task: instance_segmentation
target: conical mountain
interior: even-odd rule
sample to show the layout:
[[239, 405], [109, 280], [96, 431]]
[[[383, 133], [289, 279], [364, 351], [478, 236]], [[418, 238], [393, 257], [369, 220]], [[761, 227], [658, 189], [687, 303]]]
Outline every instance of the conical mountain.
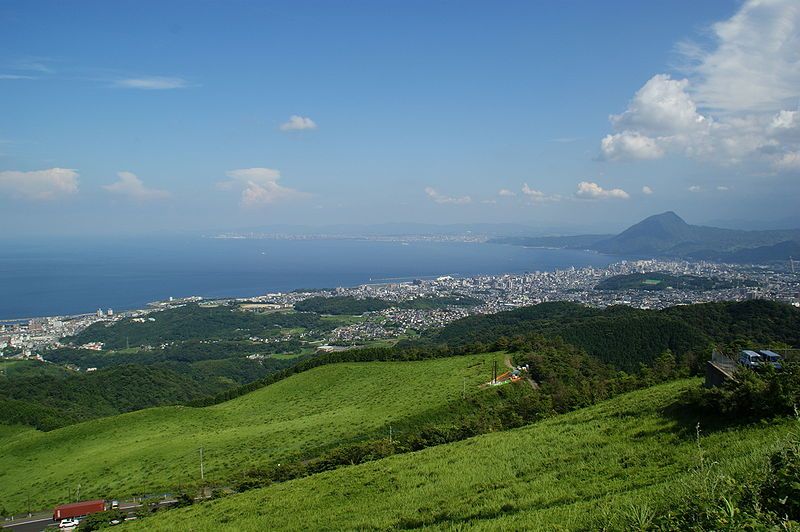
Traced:
[[599, 251], [615, 254], [635, 254], [662, 253], [693, 239], [696, 232], [695, 227], [690, 225], [672, 211], [668, 211], [661, 214], [651, 216], [630, 227], [618, 235], [596, 244], [595, 248]]

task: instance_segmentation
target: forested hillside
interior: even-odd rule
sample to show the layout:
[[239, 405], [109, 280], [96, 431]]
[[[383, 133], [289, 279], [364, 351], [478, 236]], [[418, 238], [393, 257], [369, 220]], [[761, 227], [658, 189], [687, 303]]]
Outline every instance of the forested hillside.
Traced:
[[329, 330], [335, 327], [335, 323], [323, 320], [317, 314], [281, 312], [264, 313], [241, 311], [237, 307], [225, 306], [212, 307], [192, 304], [151, 314], [141, 321], [129, 318], [116, 322], [112, 325], [102, 322], [92, 325], [71, 339], [72, 343], [79, 345], [89, 342], [102, 342], [106, 347], [119, 349], [131, 346], [156, 346], [163, 343], [197, 339], [234, 340], [246, 339], [251, 336], [267, 337], [278, 336], [282, 329], [292, 329], [297, 328], [321, 330]]
[[358, 315], [368, 312], [380, 311], [393, 307], [405, 309], [431, 309], [452, 306], [464, 307], [477, 305], [482, 302], [478, 299], [466, 296], [455, 296], [421, 297], [404, 301], [394, 302], [376, 298], [364, 298], [360, 299], [350, 296], [343, 296], [325, 297], [317, 296], [297, 302], [294, 306], [295, 310], [320, 314], [341, 315]]
[[174, 362], [149, 365], [145, 363], [118, 365], [88, 373], [74, 371], [35, 361], [20, 361], [6, 364], [21, 367], [7, 370], [6, 375], [0, 378], [0, 424], [25, 424], [45, 431], [94, 418], [113, 415], [156, 406], [181, 404], [210, 396], [265, 376], [290, 365], [291, 361], [268, 359], [256, 362], [242, 358], [206, 361], [193, 364]]
[[488, 345], [532, 334], [561, 337], [568, 342], [583, 348], [591, 355], [620, 369], [633, 372], [642, 364], [649, 364], [664, 350], [669, 349], [681, 357], [706, 358], [713, 344], [762, 345], [778, 342], [790, 345], [800, 345], [800, 309], [781, 303], [755, 300], [742, 302], [713, 303], [672, 307], [661, 311], [635, 309], [624, 306], [595, 309], [571, 303], [547, 303], [486, 316], [474, 316], [459, 320], [430, 335], [424, 341], [431, 345], [444, 344], [454, 347], [477, 343]]

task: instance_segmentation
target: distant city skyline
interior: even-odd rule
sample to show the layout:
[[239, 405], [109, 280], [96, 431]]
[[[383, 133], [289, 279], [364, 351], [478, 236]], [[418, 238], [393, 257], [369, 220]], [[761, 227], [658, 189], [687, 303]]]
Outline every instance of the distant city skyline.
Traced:
[[720, 221], [796, 223], [800, 186], [800, 4], [792, 0], [636, 2], [253, 2], [243, 1], [103, 2], [9, 1], [0, 3], [0, 218], [5, 235], [109, 234], [232, 230], [275, 225], [516, 223], [536, 227], [614, 232], [653, 214], [672, 209], [692, 224]]

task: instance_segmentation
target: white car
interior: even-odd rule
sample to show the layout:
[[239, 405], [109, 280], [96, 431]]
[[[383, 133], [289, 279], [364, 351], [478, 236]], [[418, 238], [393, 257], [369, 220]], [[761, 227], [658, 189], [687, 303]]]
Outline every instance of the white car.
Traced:
[[66, 530], [71, 530], [75, 528], [80, 524], [79, 520], [75, 519], [65, 519], [59, 522], [59, 529]]
[[751, 350], [741, 350], [740, 356], [739, 363], [746, 367], [752, 369], [760, 367], [762, 364], [762, 357], [757, 353]]

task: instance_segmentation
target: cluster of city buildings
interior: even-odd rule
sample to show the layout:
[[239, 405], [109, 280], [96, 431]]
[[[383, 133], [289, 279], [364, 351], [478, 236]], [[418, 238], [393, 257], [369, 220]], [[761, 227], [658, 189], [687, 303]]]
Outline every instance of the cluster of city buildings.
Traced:
[[[330, 343], [357, 343], [375, 339], [399, 337], [442, 326], [469, 315], [494, 313], [544, 302], [567, 301], [598, 307], [625, 305], [643, 309], [660, 309], [677, 305], [721, 301], [739, 301], [749, 299], [764, 299], [780, 301], [800, 306], [800, 274], [780, 268], [746, 265], [731, 265], [708, 262], [652, 260], [622, 261], [603, 268], [591, 267], [462, 278], [449, 276], [410, 282], [363, 285], [326, 291], [267, 294], [249, 300], [289, 308], [298, 301], [311, 297], [351, 296], [357, 298], [376, 298], [397, 302], [421, 298], [464, 296], [480, 300], [480, 304], [470, 307], [454, 306], [438, 309], [404, 309], [395, 307], [366, 314], [363, 322], [337, 328], [331, 335]], [[649, 290], [633, 289], [614, 291], [595, 290], [598, 283], [613, 276], [662, 271], [676, 276], [689, 275], [728, 283], [732, 288], [707, 290], [687, 289]]]
[[[659, 309], [676, 305], [706, 302], [763, 299], [781, 301], [800, 306], [800, 274], [785, 269], [760, 266], [660, 260], [620, 261], [604, 268], [592, 267], [461, 278], [449, 276], [405, 282], [374, 284], [320, 291], [277, 293], [225, 301], [246, 308], [290, 309], [299, 301], [312, 297], [350, 296], [357, 298], [377, 298], [393, 302], [401, 302], [421, 298], [464, 296], [480, 301], [477, 305], [424, 309], [409, 309], [396, 307], [368, 313], [357, 323], [341, 326], [330, 333], [325, 343], [336, 345], [358, 344], [372, 340], [403, 337], [441, 326], [469, 315], [494, 313], [519, 307], [554, 301], [570, 301], [596, 307], [627, 305], [644, 309]], [[61, 337], [73, 335], [96, 322], [132, 318], [143, 322], [154, 319], [147, 314], [193, 302], [203, 302], [201, 296], [155, 302], [148, 309], [117, 313], [110, 310], [70, 317], [50, 317], [0, 323], [0, 353], [6, 356], [35, 357], [40, 349], [59, 345]], [[730, 288], [707, 290], [688, 289], [650, 290], [632, 289], [609, 291], [595, 289], [598, 283], [612, 276], [649, 272], [661, 272], [677, 275], [689, 275], [727, 282]], [[91, 349], [103, 349], [93, 345]]]

